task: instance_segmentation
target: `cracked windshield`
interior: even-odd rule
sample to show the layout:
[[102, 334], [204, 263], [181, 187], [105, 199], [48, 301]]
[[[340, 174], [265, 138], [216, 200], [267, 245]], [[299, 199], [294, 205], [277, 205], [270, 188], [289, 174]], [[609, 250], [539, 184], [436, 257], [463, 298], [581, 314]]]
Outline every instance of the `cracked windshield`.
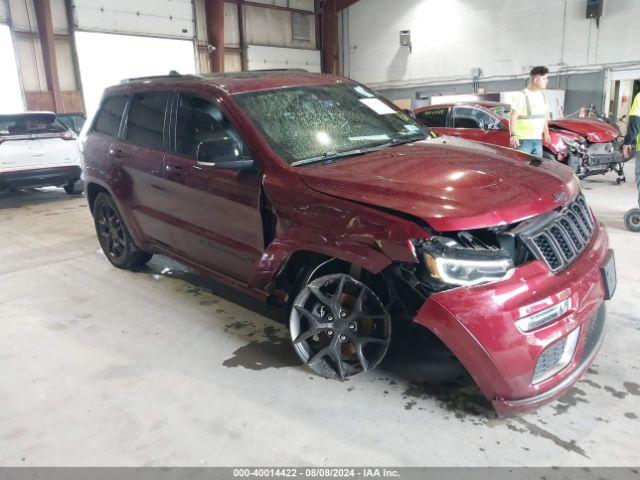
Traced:
[[284, 160], [293, 165], [323, 161], [367, 152], [376, 149], [426, 139], [427, 132], [404, 113], [391, 107], [360, 85], [323, 85], [282, 89], [234, 95], [234, 99], [238, 102], [264, 134], [271, 146]]

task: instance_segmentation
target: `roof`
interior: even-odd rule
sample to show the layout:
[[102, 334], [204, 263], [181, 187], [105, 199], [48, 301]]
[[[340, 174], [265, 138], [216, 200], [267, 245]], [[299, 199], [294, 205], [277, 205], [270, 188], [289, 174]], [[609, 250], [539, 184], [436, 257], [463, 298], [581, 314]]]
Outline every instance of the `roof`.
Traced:
[[161, 84], [166, 87], [197, 83], [210, 85], [231, 94], [307, 85], [332, 84], [351, 81], [344, 78], [326, 74], [311, 73], [303, 70], [269, 70], [267, 71], [254, 71], [231, 73], [216, 73], [200, 75], [186, 75], [172, 74], [165, 76], [143, 77], [124, 80], [121, 84], [108, 88], [106, 92], [114, 92], [122, 90], [129, 90], [131, 86]]
[[0, 116], [3, 117], [29, 116], [38, 115], [53, 115], [53, 116], [57, 115], [53, 112], [49, 111], [28, 111], [24, 112], [6, 113], [1, 113]]

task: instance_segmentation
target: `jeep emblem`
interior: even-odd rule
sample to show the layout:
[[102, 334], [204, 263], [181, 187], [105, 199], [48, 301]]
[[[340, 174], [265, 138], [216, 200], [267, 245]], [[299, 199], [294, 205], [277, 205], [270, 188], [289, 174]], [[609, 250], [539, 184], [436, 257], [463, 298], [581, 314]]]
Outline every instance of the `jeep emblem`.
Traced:
[[558, 192], [553, 195], [553, 198], [556, 203], [563, 203], [567, 201], [568, 199], [568, 197], [566, 193], [561, 191], [562, 192]]

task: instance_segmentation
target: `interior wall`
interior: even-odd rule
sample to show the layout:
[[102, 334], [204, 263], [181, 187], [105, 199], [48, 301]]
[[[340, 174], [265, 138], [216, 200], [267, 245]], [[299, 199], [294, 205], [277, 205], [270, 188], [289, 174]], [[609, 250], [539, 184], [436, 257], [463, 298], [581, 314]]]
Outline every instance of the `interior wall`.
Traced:
[[[598, 112], [603, 112], [603, 87], [605, 76], [604, 72], [591, 72], [591, 73], [556, 76], [550, 76], [549, 88], [565, 90], [565, 98], [564, 111], [566, 115], [576, 112], [583, 106], [587, 108], [593, 103]], [[431, 104], [430, 96], [462, 94], [473, 92], [472, 82], [462, 83], [399, 88], [378, 88], [377, 90], [392, 101], [401, 100], [410, 100], [412, 108]], [[527, 79], [515, 79], [513, 80], [500, 80], [480, 82], [479, 87], [484, 89], [486, 93], [519, 90], [525, 88]], [[418, 93], [422, 100], [416, 98]]]
[[[555, 71], [563, 70], [567, 73], [576, 73], [629, 63], [640, 63], [640, 30], [634, 20], [640, 17], [640, 2], [636, 0], [610, 0], [604, 2], [604, 12], [598, 29], [593, 19], [586, 19], [585, 0], [539, 0], [533, 3], [519, 0], [405, 0], [396, 3], [385, 0], [362, 0], [345, 10], [344, 17], [349, 24], [343, 43], [346, 75], [378, 88], [392, 88], [471, 81], [470, 68], [480, 67], [486, 80], [508, 79], [525, 75], [533, 65], [545, 64]], [[399, 44], [400, 30], [411, 30], [412, 50]]]

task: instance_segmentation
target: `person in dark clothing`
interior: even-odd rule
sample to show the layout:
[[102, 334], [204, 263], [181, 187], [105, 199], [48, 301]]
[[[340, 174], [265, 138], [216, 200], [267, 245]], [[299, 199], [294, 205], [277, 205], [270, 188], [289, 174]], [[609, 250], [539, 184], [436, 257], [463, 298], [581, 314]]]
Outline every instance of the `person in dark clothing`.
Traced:
[[640, 207], [640, 93], [636, 94], [636, 95], [629, 112], [628, 121], [628, 127], [624, 142], [623, 151], [625, 158], [630, 158], [635, 147], [636, 154], [635, 157], [635, 170], [636, 184], [638, 191], [638, 203]]

